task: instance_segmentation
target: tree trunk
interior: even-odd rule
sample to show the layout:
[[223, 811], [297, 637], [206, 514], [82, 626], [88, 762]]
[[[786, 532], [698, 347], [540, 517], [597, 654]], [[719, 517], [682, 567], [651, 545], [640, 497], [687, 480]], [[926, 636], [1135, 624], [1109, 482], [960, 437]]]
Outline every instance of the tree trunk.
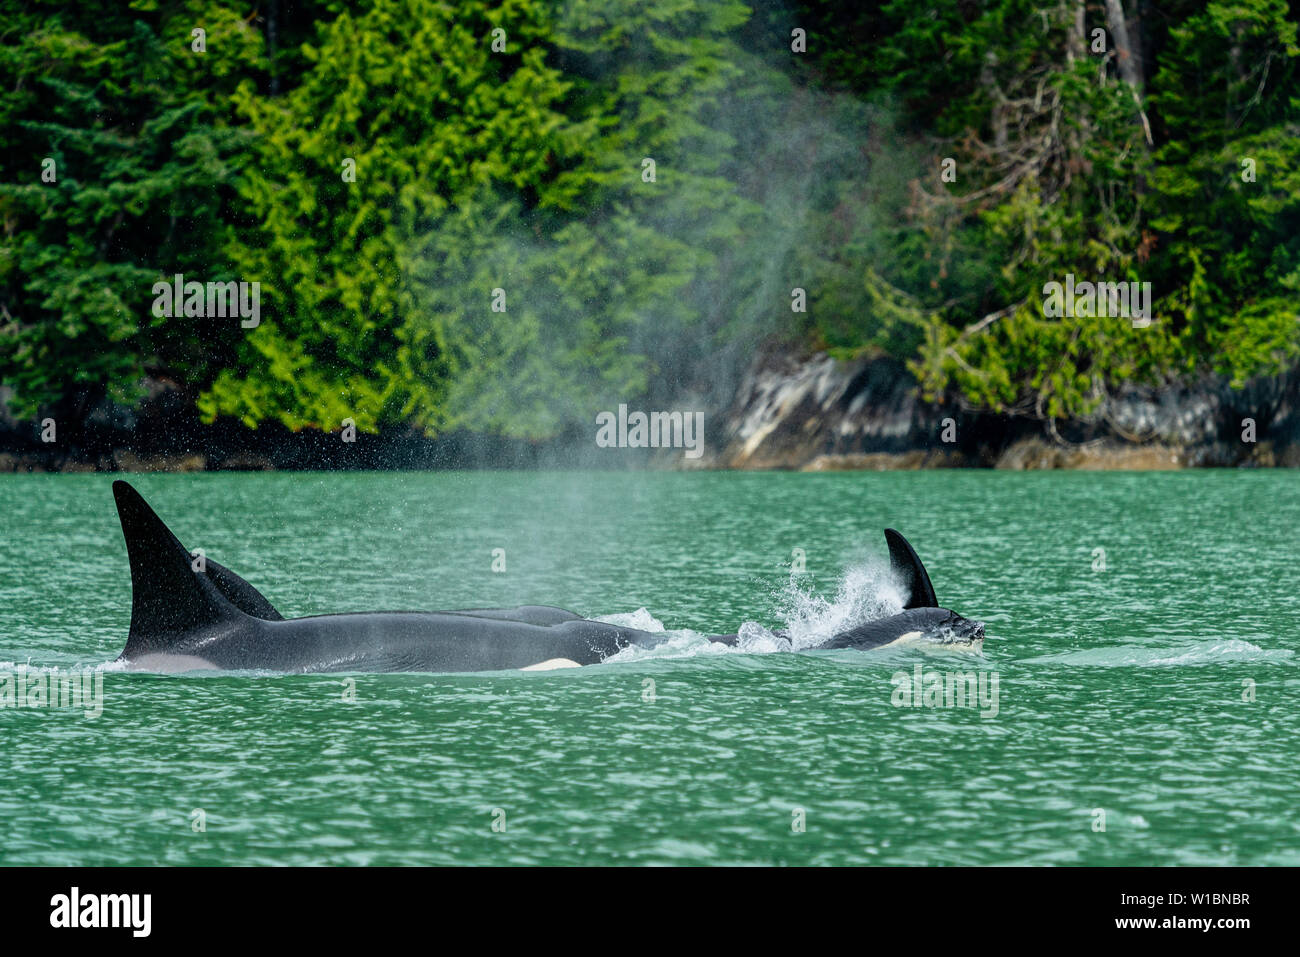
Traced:
[[1131, 41], [1123, 6], [1121, 0], [1105, 0], [1107, 24], [1115, 47], [1117, 67], [1122, 81], [1130, 88], [1148, 146], [1154, 145], [1149, 122], [1142, 105], [1141, 94], [1144, 83], [1142, 64]]
[[1071, 4], [1067, 4], [1066, 10], [1070, 13], [1072, 21], [1067, 34], [1067, 62], [1072, 66], [1077, 59], [1081, 59], [1085, 56], [1086, 42], [1086, 6], [1084, 0], [1071, 0]]
[[1144, 84], [1142, 64], [1130, 39], [1126, 18], [1121, 0], [1105, 0], [1107, 24], [1115, 46], [1117, 65], [1121, 78], [1135, 90], [1140, 93]]

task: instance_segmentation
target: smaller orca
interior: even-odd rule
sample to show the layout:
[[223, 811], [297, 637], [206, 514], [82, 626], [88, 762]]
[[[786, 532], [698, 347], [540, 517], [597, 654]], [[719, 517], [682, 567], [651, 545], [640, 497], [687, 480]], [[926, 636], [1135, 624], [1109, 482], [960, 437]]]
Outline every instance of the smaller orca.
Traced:
[[[888, 527], [884, 532], [889, 552], [891, 572], [909, 595], [900, 613], [869, 621], [829, 637], [810, 650], [845, 649], [865, 650], [887, 646], [917, 643], [980, 646], [985, 636], [983, 623], [966, 618], [948, 609], [939, 607], [933, 586], [926, 570], [908, 541], [896, 530]], [[739, 640], [738, 635], [713, 636], [710, 640], [734, 646]], [[776, 630], [775, 635], [788, 639], [788, 632]]]
[[[127, 643], [118, 659], [134, 669], [167, 672], [202, 670], [260, 670], [291, 673], [350, 672], [453, 672], [507, 670], [549, 670], [598, 663], [631, 646], [651, 648], [665, 641], [665, 635], [583, 618], [572, 612], [548, 606], [427, 612], [380, 612], [332, 614], [286, 620], [254, 586], [209, 557], [195, 570], [190, 553], [128, 482], [117, 480], [113, 490], [128, 553], [132, 584], [132, 615]], [[819, 648], [870, 648], [915, 640], [976, 644], [984, 639], [983, 625], [938, 607], [928, 575], [905, 538], [890, 528], [886, 532], [893, 571], [911, 593], [902, 613], [866, 623], [828, 638]], [[721, 635], [709, 640], [735, 646], [737, 635]]]

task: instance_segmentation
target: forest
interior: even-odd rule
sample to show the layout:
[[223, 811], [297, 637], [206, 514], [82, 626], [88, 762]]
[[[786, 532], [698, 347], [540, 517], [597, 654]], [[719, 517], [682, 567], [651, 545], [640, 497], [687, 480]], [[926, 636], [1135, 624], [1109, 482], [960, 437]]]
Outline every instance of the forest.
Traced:
[[[686, 395], [719, 404], [761, 349], [895, 357], [924, 397], [1040, 421], [1049, 433], [1125, 386], [1224, 377], [1236, 386], [1292, 370], [1300, 356], [1300, 5], [1282, 0], [910, 0], [771, 3], [734, 0], [354, 0], [227, 2], [0, 0], [0, 382], [14, 418], [75, 420], [107, 401], [132, 408], [156, 381], [177, 389], [205, 420], [331, 431], [350, 418], [362, 432], [412, 428], [429, 437], [460, 431], [544, 442], [622, 403], [664, 404]], [[259, 321], [155, 306], [155, 287], [178, 279], [259, 292]], [[1044, 289], [1069, 281], [1148, 290], [1148, 319], [1050, 307]]]

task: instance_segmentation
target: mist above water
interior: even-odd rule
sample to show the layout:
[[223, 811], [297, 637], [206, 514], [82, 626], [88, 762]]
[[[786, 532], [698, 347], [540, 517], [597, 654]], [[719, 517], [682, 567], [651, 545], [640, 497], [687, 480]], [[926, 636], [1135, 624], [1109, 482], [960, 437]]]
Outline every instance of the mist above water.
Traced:
[[[403, 270], [419, 314], [446, 316], [460, 352], [446, 398], [450, 426], [473, 433], [553, 444], [543, 464], [552, 467], [608, 466], [614, 459], [642, 462], [650, 451], [596, 449], [594, 416], [625, 403], [632, 409], [706, 412], [706, 442], [717, 442], [717, 419], [764, 342], [789, 348], [807, 332], [808, 313], [793, 308], [836, 310], [850, 323], [870, 320], [854, 311], [863, 298], [863, 268], [875, 245], [876, 224], [905, 199], [903, 152], [887, 109], [805, 84], [791, 64], [788, 29], [745, 42], [720, 41], [725, 56], [710, 60], [705, 74], [669, 85], [655, 105], [667, 119], [655, 126], [628, 105], [602, 137], [615, 148], [596, 159], [606, 183], [564, 215], [491, 191], [469, 199], [413, 239]], [[632, 47], [615, 57], [590, 51], [564, 50], [560, 65], [588, 90], [617, 90], [621, 78], [653, 76], [664, 69], [662, 53]], [[486, 311], [486, 294], [497, 287], [504, 291], [505, 311]], [[474, 257], [446, 256], [436, 236], [447, 236], [447, 248], [477, 247]], [[655, 161], [654, 182], [643, 180], [645, 159]]]

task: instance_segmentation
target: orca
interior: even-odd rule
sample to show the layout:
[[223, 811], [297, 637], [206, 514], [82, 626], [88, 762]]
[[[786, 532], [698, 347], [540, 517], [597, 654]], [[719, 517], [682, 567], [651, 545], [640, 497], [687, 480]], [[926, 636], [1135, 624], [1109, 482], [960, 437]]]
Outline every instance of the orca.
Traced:
[[[629, 647], [655, 647], [666, 635], [587, 619], [565, 609], [538, 605], [428, 612], [374, 612], [334, 614], [285, 619], [257, 589], [220, 563], [205, 557], [197, 570], [190, 553], [135, 490], [126, 481], [114, 481], [113, 492], [126, 545], [132, 584], [132, 614], [127, 643], [118, 660], [131, 669], [162, 672], [207, 670], [300, 673], [378, 672], [469, 672], [507, 670], [551, 670], [599, 663]], [[928, 574], [905, 539], [891, 528], [885, 532], [895, 573], [910, 588], [911, 596], [904, 612], [832, 636], [820, 647], [864, 649], [913, 640], [982, 642], [983, 625], [936, 606]], [[737, 635], [719, 635], [710, 640], [735, 645]]]

